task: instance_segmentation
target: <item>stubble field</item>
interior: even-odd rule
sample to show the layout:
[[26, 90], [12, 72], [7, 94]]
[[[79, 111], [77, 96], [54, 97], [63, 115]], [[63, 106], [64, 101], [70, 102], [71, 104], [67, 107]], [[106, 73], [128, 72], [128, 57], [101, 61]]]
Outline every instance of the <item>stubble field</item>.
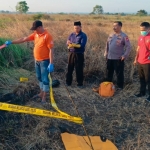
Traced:
[[[55, 45], [54, 49], [55, 57], [54, 63], [55, 67], [55, 71], [53, 74], [53, 79], [59, 79], [61, 83], [60, 87], [54, 89], [54, 96], [59, 108], [69, 114], [77, 116], [76, 112], [71, 102], [67, 91], [64, 85], [67, 63], [68, 51], [66, 47], [66, 39], [73, 30], [73, 22], [80, 20], [83, 25], [83, 31], [88, 35], [88, 42], [86, 46], [85, 59], [85, 65], [84, 72], [85, 78], [84, 82], [85, 88], [81, 89], [76, 87], [75, 74], [73, 85], [68, 88], [69, 92], [77, 107], [81, 117], [83, 118], [86, 129], [89, 135], [100, 135], [104, 136], [113, 142], [117, 146], [119, 150], [150, 150], [150, 126], [150, 104], [141, 98], [138, 99], [133, 96], [139, 90], [139, 81], [136, 66], [133, 66], [133, 62], [137, 45], [137, 41], [139, 34], [139, 26], [141, 22], [150, 20], [150, 17], [124, 16], [105, 16], [83, 15], [43, 15], [41, 19], [43, 22], [44, 26], [52, 35], [54, 39]], [[80, 135], [85, 135], [82, 126], [62, 120], [12, 113], [1, 111], [0, 114], [0, 149], [5, 150], [61, 150], [65, 149], [61, 140], [60, 133], [66, 131]], [[39, 99], [35, 100], [31, 99], [33, 95], [39, 92], [38, 83], [35, 77], [34, 68], [34, 60], [32, 55], [33, 43], [25, 43], [19, 46], [14, 45], [2, 50], [0, 54], [0, 101], [29, 106], [44, 109], [53, 110], [50, 104], [42, 106]], [[110, 33], [112, 33], [112, 25], [115, 20], [123, 21], [123, 30], [128, 36], [131, 42], [132, 48], [131, 53], [125, 64], [125, 88], [121, 91], [117, 91], [114, 97], [110, 98], [103, 98], [92, 91], [92, 87], [97, 85], [105, 79], [106, 67], [106, 61], [103, 55], [107, 38]], [[29, 30], [36, 16], [34, 15], [12, 15], [0, 14], [0, 45], [2, 45], [6, 39], [15, 39], [26, 36], [33, 32]], [[29, 82], [25, 83], [19, 83], [19, 77], [29, 77]], [[114, 83], [116, 82], [116, 78], [114, 78]], [[49, 103], [49, 98], [46, 99]]]

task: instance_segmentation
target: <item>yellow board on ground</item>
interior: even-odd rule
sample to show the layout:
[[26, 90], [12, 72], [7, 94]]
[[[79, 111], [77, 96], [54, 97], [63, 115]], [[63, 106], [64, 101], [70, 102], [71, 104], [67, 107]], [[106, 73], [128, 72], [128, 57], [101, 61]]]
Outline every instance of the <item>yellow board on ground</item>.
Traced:
[[[63, 133], [62, 135], [61, 133], [62, 140], [65, 146], [66, 150], [91, 150], [90, 144], [89, 140], [87, 136], [80, 136], [72, 134], [67, 133]], [[94, 149], [95, 150], [118, 150], [116, 146], [110, 141], [106, 139], [106, 141], [102, 141], [100, 137], [98, 136], [89, 136], [91, 140], [92, 145]]]

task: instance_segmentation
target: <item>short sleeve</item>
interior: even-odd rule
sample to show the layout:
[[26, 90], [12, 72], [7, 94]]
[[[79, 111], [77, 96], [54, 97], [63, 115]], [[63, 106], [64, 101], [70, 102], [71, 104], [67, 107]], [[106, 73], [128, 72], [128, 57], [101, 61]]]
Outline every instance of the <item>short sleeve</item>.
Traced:
[[131, 42], [129, 40], [129, 38], [130, 37], [126, 36], [123, 38], [125, 39], [125, 43]]
[[33, 33], [27, 37], [28, 42], [29, 41], [33, 41], [35, 36], [35, 33]]
[[147, 42], [148, 50], [150, 50], [150, 39], [148, 39]]
[[131, 46], [130, 41], [128, 36], [126, 36], [124, 37], [125, 45], [125, 46], [130, 47]]
[[47, 46], [49, 49], [54, 47], [54, 44], [52, 36], [49, 34], [48, 35], [46, 39], [46, 42]]

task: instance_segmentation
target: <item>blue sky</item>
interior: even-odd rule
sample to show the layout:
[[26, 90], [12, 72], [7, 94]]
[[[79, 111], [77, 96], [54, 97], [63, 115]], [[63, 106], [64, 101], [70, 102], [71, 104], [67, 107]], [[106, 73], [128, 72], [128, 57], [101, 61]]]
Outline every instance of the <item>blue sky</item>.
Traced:
[[[104, 12], [131, 12], [136, 13], [138, 10], [143, 9], [147, 11], [148, 12], [150, 12], [150, 0], [26, 0], [27, 3], [30, 8], [29, 11], [32, 12], [74, 12], [83, 12], [90, 13], [95, 5], [99, 5], [103, 6]], [[4, 10], [15, 11], [15, 7], [18, 1], [25, 1], [23, 0], [0, 0], [0, 10]]]

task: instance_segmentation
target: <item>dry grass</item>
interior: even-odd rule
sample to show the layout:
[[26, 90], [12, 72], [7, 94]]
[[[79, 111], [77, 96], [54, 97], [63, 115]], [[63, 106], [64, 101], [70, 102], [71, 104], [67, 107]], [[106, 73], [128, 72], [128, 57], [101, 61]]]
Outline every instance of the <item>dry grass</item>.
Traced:
[[[45, 28], [47, 28], [53, 36], [55, 43], [55, 72], [54, 78], [58, 78], [61, 82], [61, 86], [54, 90], [55, 99], [60, 109], [69, 113], [69, 114], [76, 115], [73, 106], [63, 85], [65, 78], [65, 74], [67, 63], [67, 51], [65, 43], [68, 36], [72, 30], [73, 21], [81, 20], [83, 24], [83, 30], [88, 36], [88, 41], [85, 54], [85, 80], [84, 82], [86, 87], [83, 89], [77, 89], [74, 82], [73, 86], [69, 88], [70, 93], [76, 104], [81, 116], [85, 122], [85, 126], [89, 135], [102, 135], [113, 141], [115, 143], [119, 150], [149, 150], [150, 144], [149, 139], [150, 131], [149, 126], [150, 122], [149, 109], [150, 104], [143, 99], [137, 99], [132, 95], [138, 90], [139, 86], [136, 69], [132, 64], [137, 44], [137, 39], [139, 35], [139, 24], [143, 21], [149, 20], [149, 17], [121, 16], [102, 16], [100, 17], [80, 15], [51, 15], [50, 20], [46, 19], [42, 20], [44, 24]], [[7, 149], [18, 150], [63, 150], [64, 148], [60, 137], [60, 133], [66, 130], [74, 134], [85, 135], [81, 126], [66, 121], [25, 115], [16, 114], [12, 113], [0, 112], [0, 127], [1, 125], [0, 134], [0, 149], [9, 150]], [[94, 85], [98, 85], [103, 79], [105, 75], [105, 60], [103, 56], [106, 41], [108, 34], [112, 32], [112, 23], [116, 20], [121, 20], [124, 24], [123, 29], [128, 35], [132, 44], [132, 51], [129, 58], [126, 62], [125, 71], [125, 79], [126, 85], [124, 90], [116, 93], [114, 97], [106, 99], [100, 97], [95, 93], [93, 93], [91, 89]], [[27, 15], [22, 16], [18, 15], [1, 15], [0, 17], [1, 32], [0, 36], [4, 38], [18, 38], [29, 35], [32, 32], [28, 29], [32, 26], [32, 20], [33, 16]], [[30, 100], [30, 97], [38, 91], [37, 84], [32, 84], [32, 82], [28, 84], [19, 85], [15, 93], [19, 96], [25, 95], [24, 99], [27, 105], [29, 106], [47, 109], [52, 109], [50, 105], [42, 106], [37, 102]], [[4, 80], [0, 80], [0, 85], [2, 89], [11, 89], [11, 86], [18, 84], [17, 80], [20, 75], [16, 72], [11, 77], [8, 82], [8, 79], [8, 71], [1, 74]], [[31, 71], [31, 75], [27, 70], [26, 75], [36, 83], [35, 77], [33, 74], [34, 59], [26, 61], [23, 67]], [[28, 45], [24, 44], [27, 48], [32, 48], [33, 44]], [[2, 25], [1, 20], [6, 19]], [[25, 74], [21, 71], [22, 74]]]

